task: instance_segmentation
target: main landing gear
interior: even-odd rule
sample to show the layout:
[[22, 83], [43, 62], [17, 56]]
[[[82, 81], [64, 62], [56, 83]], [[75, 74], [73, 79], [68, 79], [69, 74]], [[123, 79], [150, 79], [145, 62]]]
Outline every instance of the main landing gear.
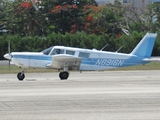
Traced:
[[18, 80], [19, 78], [19, 81], [23, 81], [24, 77], [25, 79], [24, 68], [21, 73], [20, 71], [17, 75]]
[[68, 71], [68, 67], [63, 67], [63, 72], [60, 72], [59, 74], [59, 78], [62, 80], [67, 80], [68, 76], [69, 78], [69, 73], [66, 71]]
[[69, 73], [66, 71], [62, 71], [64, 72], [60, 72], [59, 75], [59, 76], [61, 80], [65, 80], [69, 77]]

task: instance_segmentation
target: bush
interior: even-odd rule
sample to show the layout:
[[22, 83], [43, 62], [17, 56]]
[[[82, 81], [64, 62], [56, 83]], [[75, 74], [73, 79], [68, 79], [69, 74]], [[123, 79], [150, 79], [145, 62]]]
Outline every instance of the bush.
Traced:
[[[59, 34], [53, 33], [44, 38], [37, 36], [32, 37], [30, 36], [21, 37], [20, 35], [6, 35], [0, 36], [0, 59], [3, 60], [3, 55], [8, 52], [8, 43], [10, 40], [11, 48], [11, 53], [12, 51], [16, 52], [29, 51], [37, 52], [41, 51], [46, 48], [52, 46], [58, 45], [76, 47], [93, 49], [94, 48], [99, 50], [103, 48], [107, 43], [108, 45], [104, 50], [112, 51], [116, 51], [119, 48], [124, 45], [124, 47], [119, 51], [121, 52], [130, 53], [142, 38], [143, 37], [145, 33], [141, 32], [139, 33], [134, 31], [130, 36], [125, 35], [125, 34], [118, 38], [116, 38], [112, 36], [110, 36], [104, 33], [102, 35], [88, 34], [84, 33], [86, 32], [78, 32], [75, 34], [64, 33], [66, 34], [57, 33]], [[153, 52], [154, 57], [155, 56], [159, 56], [160, 50], [160, 39], [159, 35], [158, 35]]]

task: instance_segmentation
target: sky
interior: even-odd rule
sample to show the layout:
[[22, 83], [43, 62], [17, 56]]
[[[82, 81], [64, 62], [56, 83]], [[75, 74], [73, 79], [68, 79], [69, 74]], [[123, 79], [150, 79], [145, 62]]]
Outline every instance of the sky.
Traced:
[[160, 2], [160, 0], [152, 0], [152, 2]]

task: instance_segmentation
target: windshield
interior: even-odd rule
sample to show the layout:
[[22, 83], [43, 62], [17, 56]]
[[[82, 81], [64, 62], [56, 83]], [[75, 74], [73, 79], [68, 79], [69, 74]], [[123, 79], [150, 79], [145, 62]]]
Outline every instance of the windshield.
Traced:
[[50, 55], [63, 54], [64, 54], [64, 50], [62, 49], [54, 49], [51, 53]]
[[42, 51], [43, 54], [48, 55], [52, 49], [53, 47], [54, 46], [50, 47]]

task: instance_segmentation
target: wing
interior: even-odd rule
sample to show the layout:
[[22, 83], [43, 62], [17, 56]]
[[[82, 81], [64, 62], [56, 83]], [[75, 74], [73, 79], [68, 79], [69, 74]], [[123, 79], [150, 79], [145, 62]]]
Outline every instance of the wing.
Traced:
[[82, 58], [71, 55], [64, 54], [60, 54], [58, 55], [54, 55], [52, 59], [52, 63], [47, 65], [47, 67], [56, 68], [54, 69], [59, 69], [68, 68], [70, 70], [78, 70], [80, 66], [82, 59]]

